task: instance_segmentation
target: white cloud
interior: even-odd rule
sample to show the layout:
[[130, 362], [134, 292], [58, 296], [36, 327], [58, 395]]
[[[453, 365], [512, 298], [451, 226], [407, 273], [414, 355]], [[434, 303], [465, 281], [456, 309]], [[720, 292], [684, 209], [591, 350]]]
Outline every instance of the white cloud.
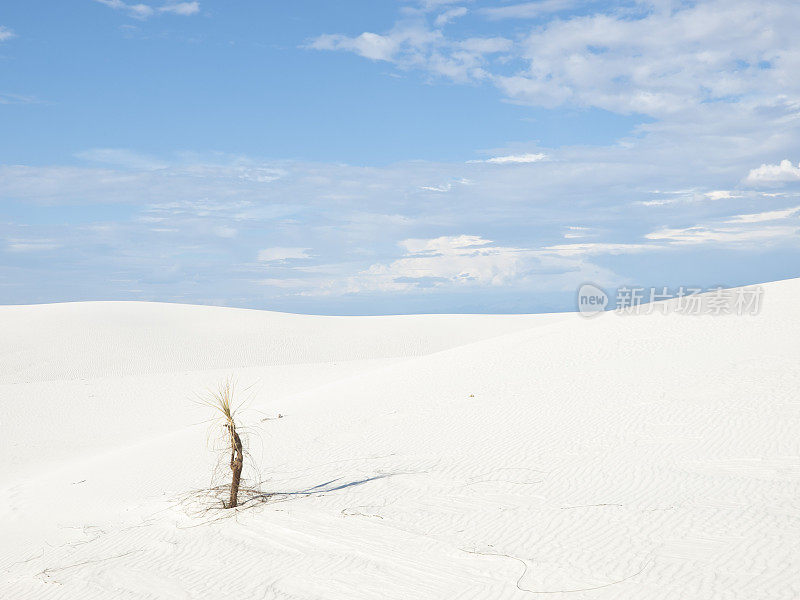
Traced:
[[764, 183], [770, 183], [800, 181], [800, 162], [796, 167], [788, 160], [782, 160], [778, 165], [772, 164], [763, 164], [759, 167], [750, 171], [746, 179], [747, 183], [756, 185]]
[[798, 215], [800, 212], [800, 206], [789, 208], [758, 213], [737, 215], [725, 221], [727, 223], [756, 223], [783, 219]]
[[17, 94], [7, 93], [0, 93], [0, 104], [39, 104], [43, 102], [34, 97]]
[[320, 50], [339, 50], [350, 51], [371, 60], [391, 61], [395, 59], [402, 46], [408, 43], [415, 45], [420, 45], [424, 43], [427, 36], [422, 30], [415, 34], [408, 30], [394, 31], [386, 36], [369, 32], [365, 32], [355, 37], [333, 34], [322, 35], [313, 40], [309, 47]]
[[[463, 0], [422, 0], [418, 3], [424, 11], [435, 11], [447, 6], [458, 3], [463, 3]], [[473, 0], [467, 0], [467, 2], [471, 2]]]
[[443, 26], [450, 22], [467, 14], [468, 10], [464, 7], [456, 7], [451, 9], [450, 9], [437, 16], [435, 20], [435, 25], [439, 27]]
[[[524, 252], [544, 252], [577, 262], [590, 255], [655, 251], [709, 243], [728, 248], [778, 245], [798, 242], [796, 227], [761, 227], [755, 219], [767, 219], [771, 214], [719, 216], [715, 222], [680, 228], [663, 227], [664, 219], [685, 218], [708, 211], [741, 210], [742, 198], [757, 199], [756, 193], [736, 189], [742, 174], [766, 157], [796, 155], [800, 135], [800, 37], [800, 13], [794, 0], [773, 0], [763, 5], [747, 0], [709, 0], [701, 2], [620, 5], [591, 4], [592, 14], [564, 15], [528, 24], [525, 36], [511, 41], [482, 42], [465, 49], [468, 38], [456, 36], [457, 28], [432, 32], [419, 23], [413, 25], [429, 35], [395, 44], [387, 59], [402, 69], [417, 69], [458, 82], [495, 84], [512, 103], [546, 107], [577, 106], [653, 117], [617, 143], [598, 147], [544, 149], [540, 154], [513, 152], [485, 160], [468, 176], [475, 181], [474, 193], [501, 203], [505, 209], [491, 215], [508, 223], [514, 220], [512, 202], [526, 202], [537, 220], [536, 207], [576, 207], [591, 214], [599, 207], [616, 207], [618, 225], [603, 230], [609, 242], [552, 246]], [[570, 4], [552, 1], [474, 10], [490, 18], [539, 18]], [[748, 185], [800, 180], [800, 166], [786, 160], [778, 165], [765, 164], [749, 173]], [[537, 177], [532, 182], [530, 169], [490, 168], [486, 165], [521, 164], [546, 161], [545, 150], [554, 160], [535, 168]], [[566, 209], [550, 222], [559, 232], [574, 215]], [[674, 190], [640, 202], [641, 192], [655, 186]], [[616, 239], [630, 240], [632, 231], [645, 236], [644, 243], [616, 244]], [[397, 31], [412, 25], [402, 21], [387, 35], [397, 40]], [[566, 230], [567, 241], [583, 232]], [[445, 273], [442, 281], [428, 283], [443, 286], [450, 276]], [[459, 190], [457, 202], [470, 190]], [[662, 207], [644, 212], [642, 206]]]
[[760, 242], [772, 240], [797, 239], [798, 235], [798, 227], [786, 226], [768, 226], [756, 228], [744, 227], [711, 227], [699, 225], [685, 228], [666, 228], [644, 235], [648, 239], [667, 242], [678, 245], [693, 245], [707, 243], [720, 243], [724, 244], [748, 242]]
[[474, 235], [462, 235], [425, 239], [409, 239], [399, 243], [406, 251], [406, 256], [386, 264], [377, 263], [347, 281], [346, 292], [381, 291], [410, 291], [422, 288], [477, 286], [500, 286], [530, 275], [537, 263], [534, 253], [520, 248], [494, 246], [491, 241]]
[[420, 186], [420, 189], [426, 191], [441, 193], [449, 192], [452, 188], [452, 184], [447, 184], [436, 186]]
[[[418, 68], [455, 81], [493, 81], [512, 101], [549, 108], [563, 105], [590, 106], [624, 114], [637, 113], [660, 118], [679, 116], [686, 119], [688, 111], [731, 110], [731, 104], [748, 111], [774, 106], [777, 100], [791, 106], [800, 100], [800, 80], [794, 76], [800, 63], [800, 43], [795, 32], [800, 28], [800, 15], [795, 0], [774, 0], [764, 5], [747, 0], [710, 0], [703, 2], [648, 6], [596, 7], [594, 13], [555, 18], [529, 29], [528, 35], [515, 43], [507, 42], [492, 51], [502, 53], [496, 62], [488, 60], [485, 52], [463, 52], [462, 40], [446, 38], [441, 31], [430, 31], [423, 23], [400, 21], [389, 34], [366, 33], [354, 38], [339, 35], [319, 37], [311, 47], [352, 51], [373, 59], [388, 60], [403, 68]], [[489, 18], [524, 18], [555, 12], [570, 6], [570, 2], [548, 0], [480, 10]], [[511, 61], [524, 64], [521, 68], [507, 68]]]
[[258, 262], [277, 262], [295, 259], [307, 259], [313, 257], [309, 253], [312, 248], [294, 247], [271, 247], [258, 252]]
[[730, 199], [738, 197], [734, 195], [731, 191], [727, 190], [715, 190], [708, 192], [704, 193], [705, 198], [709, 199], [714, 201], [724, 199]]
[[8, 239], [6, 245], [7, 249], [13, 252], [35, 252], [53, 250], [61, 247], [62, 245], [55, 240], [41, 239]]
[[587, 279], [609, 281], [614, 279], [614, 273], [586, 261], [582, 256], [577, 257], [550, 250], [497, 245], [490, 240], [477, 235], [459, 235], [425, 239], [406, 239], [399, 244], [405, 251], [404, 256], [388, 263], [377, 263], [347, 279], [343, 285], [330, 281], [307, 291], [306, 295], [375, 292], [405, 293], [440, 289], [451, 290], [477, 288], [525, 288], [531, 290], [555, 289], [570, 290]]
[[522, 45], [521, 56], [530, 62], [526, 70], [514, 75], [497, 77], [498, 84], [513, 98], [527, 103], [550, 106], [566, 103], [593, 106], [621, 113], [635, 112], [662, 117], [714, 102], [759, 103], [772, 102], [780, 93], [798, 98], [799, 85], [786, 85], [786, 77], [794, 72], [800, 50], [794, 32], [800, 24], [800, 14], [791, 0], [771, 2], [767, 6], [744, 0], [711, 0], [662, 10], [653, 10], [642, 17], [621, 10], [614, 14], [596, 14], [552, 21], [542, 28], [533, 30]]
[[493, 164], [519, 164], [540, 162], [548, 158], [546, 154], [542, 153], [523, 153], [525, 154], [498, 156], [484, 160], [470, 161], [468, 162], [483, 162]]
[[158, 7], [142, 3], [129, 3], [122, 0], [94, 0], [113, 9], [124, 11], [136, 18], [145, 19], [158, 13], [168, 13], [185, 16], [193, 15], [198, 13], [200, 9], [199, 2], [195, 1], [185, 2], [170, 2]]
[[673, 204], [677, 201], [675, 199], [665, 198], [653, 199], [655, 200], [641, 201], [637, 203], [643, 206], [661, 206]]
[[171, 13], [186, 16], [197, 14], [200, 10], [199, 2], [195, 1], [190, 2], [180, 2], [168, 4], [161, 7], [158, 10], [163, 13]]
[[[743, 192], [748, 204], [733, 197], [712, 206], [704, 194], [730, 189], [752, 163], [747, 153], [712, 153], [703, 143], [677, 147], [668, 141], [656, 144], [544, 149], [554, 160], [530, 168], [485, 164], [411, 162], [372, 167], [320, 163], [266, 162], [235, 156], [157, 158], [126, 151], [92, 151], [82, 156], [99, 164], [80, 167], [0, 165], [0, 201], [27, 207], [30, 215], [49, 206], [69, 206], [58, 214], [76, 215], [60, 225], [43, 224], [32, 216], [27, 223], [0, 222], [0, 240], [15, 240], [15, 249], [0, 243], [6, 277], [16, 269], [29, 269], [31, 253], [56, 243], [66, 250], [46, 255], [55, 262], [44, 268], [56, 281], [66, 266], [83, 282], [92, 280], [101, 294], [107, 273], [123, 274], [152, 297], [199, 301], [222, 294], [218, 282], [223, 281], [228, 304], [265, 306], [274, 298], [340, 296], [342, 305], [351, 301], [349, 292], [423, 294], [437, 289], [438, 299], [461, 290], [479, 306], [483, 293], [533, 298], [532, 292], [571, 289], [586, 280], [620, 283], [621, 277], [592, 263], [623, 264], [626, 278], [648, 272], [651, 252], [672, 252], [672, 270], [699, 243], [727, 248], [776, 247], [800, 242], [794, 220], [766, 224], [784, 227], [765, 230], [758, 222], [788, 213], [788, 209], [741, 216], [765, 195], [755, 191]], [[645, 211], [630, 201], [655, 188], [698, 198], [696, 203]], [[168, 288], [183, 297], [163, 296], [164, 282], [152, 287], [148, 278], [166, 256], [181, 264]], [[681, 226], [713, 211], [718, 220], [686, 228], [663, 229], [669, 219]], [[448, 196], [420, 192], [448, 189], [459, 191]], [[484, 235], [439, 235], [459, 231], [478, 232]], [[98, 214], [109, 221], [84, 225]], [[259, 281], [267, 269], [271, 281]], [[524, 156], [514, 147], [509, 156]], [[104, 205], [99, 212], [88, 205]], [[611, 258], [626, 254], [624, 262]]]
[[487, 240], [479, 236], [469, 235], [461, 235], [459, 236], [446, 236], [429, 239], [407, 239], [398, 244], [402, 247], [410, 254], [446, 254], [461, 253], [470, 249], [491, 244], [491, 240]]
[[580, 226], [568, 226], [565, 228], [569, 231], [563, 234], [563, 237], [569, 239], [582, 238], [587, 236], [590, 229], [586, 227]]
[[0, 26], [0, 42], [2, 42], [17, 36], [11, 29], [4, 26]]
[[661, 249], [660, 247], [652, 244], [603, 243], [575, 243], [573, 244], [566, 244], [546, 246], [541, 250], [561, 256], [577, 256], [607, 254], [611, 255], [628, 254]]
[[535, 18], [550, 13], [558, 12], [575, 6], [576, 0], [540, 0], [535, 2], [527, 2], [500, 7], [486, 8], [480, 9], [480, 13], [492, 20], [509, 19], [518, 19]]
[[654, 199], [645, 201], [639, 201], [635, 203], [642, 206], [663, 206], [686, 203], [709, 201], [717, 201], [725, 199], [734, 199], [743, 197], [739, 194], [735, 194], [732, 190], [714, 190], [707, 192], [701, 192], [694, 190], [679, 190], [675, 191], [652, 191], [651, 193], [661, 196]]
[[461, 40], [447, 40], [440, 29], [432, 30], [423, 20], [407, 20], [397, 23], [393, 29], [385, 34], [366, 32], [354, 37], [338, 34], [324, 34], [313, 39], [306, 47], [314, 49], [352, 52], [368, 59], [391, 62], [403, 69], [422, 68], [444, 78], [459, 82], [465, 82], [484, 79], [487, 75], [484, 68], [492, 55], [506, 51], [512, 47], [512, 41], [496, 36], [481, 38], [474, 37]]
[[117, 10], [121, 10], [129, 13], [136, 18], [146, 18], [154, 14], [154, 10], [151, 6], [139, 3], [135, 4], [130, 4], [120, 0], [95, 0], [95, 1]]

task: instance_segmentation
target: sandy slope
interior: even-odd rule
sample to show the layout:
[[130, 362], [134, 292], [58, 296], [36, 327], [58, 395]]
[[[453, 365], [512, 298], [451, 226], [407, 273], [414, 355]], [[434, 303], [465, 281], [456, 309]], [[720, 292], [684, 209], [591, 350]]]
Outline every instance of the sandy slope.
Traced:
[[[800, 279], [765, 285], [764, 307], [759, 317], [603, 316], [588, 321], [575, 315], [330, 318], [175, 305], [102, 303], [0, 308], [0, 326], [6, 335], [0, 356], [0, 427], [0, 598], [513, 598], [800, 599], [800, 307]], [[196, 514], [196, 504], [179, 504], [188, 491], [208, 484], [213, 457], [206, 450], [206, 413], [188, 398], [232, 372], [243, 385], [255, 383], [251, 409], [242, 416], [252, 426], [254, 455], [274, 501], [220, 520]]]

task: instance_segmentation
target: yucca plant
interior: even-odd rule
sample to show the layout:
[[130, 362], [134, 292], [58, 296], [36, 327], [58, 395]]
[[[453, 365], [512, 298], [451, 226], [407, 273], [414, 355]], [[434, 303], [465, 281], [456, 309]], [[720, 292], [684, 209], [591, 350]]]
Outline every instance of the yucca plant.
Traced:
[[228, 445], [231, 451], [230, 462], [232, 477], [229, 500], [225, 508], [235, 508], [238, 504], [238, 494], [244, 461], [244, 454], [242, 441], [237, 430], [235, 418], [238, 406], [234, 406], [234, 384], [230, 377], [222, 382], [216, 391], [211, 391], [204, 400], [205, 404], [219, 411], [227, 447]]

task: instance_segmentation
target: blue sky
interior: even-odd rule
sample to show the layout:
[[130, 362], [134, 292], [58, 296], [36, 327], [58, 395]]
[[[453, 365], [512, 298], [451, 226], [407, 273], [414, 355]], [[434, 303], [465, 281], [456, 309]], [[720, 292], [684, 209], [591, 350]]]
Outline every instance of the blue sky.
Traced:
[[603, 286], [742, 285], [796, 276], [800, 243], [800, 41], [800, 12], [793, 1], [709, 1], [705, 2], [540, 0], [535, 2], [268, 2], [79, 0], [66, 2], [30, 0], [0, 6], [0, 304], [102, 299], [157, 300], [336, 314], [416, 312], [528, 312], [573, 309], [575, 289], [588, 280]]

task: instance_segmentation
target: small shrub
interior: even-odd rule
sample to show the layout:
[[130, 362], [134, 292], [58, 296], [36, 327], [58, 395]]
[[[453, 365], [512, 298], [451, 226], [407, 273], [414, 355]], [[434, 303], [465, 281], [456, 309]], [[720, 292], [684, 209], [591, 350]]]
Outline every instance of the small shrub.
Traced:
[[242, 440], [237, 430], [236, 414], [241, 405], [234, 406], [234, 384], [230, 377], [220, 384], [217, 390], [211, 392], [203, 399], [203, 403], [220, 412], [219, 420], [224, 432], [225, 446], [230, 449], [230, 468], [232, 472], [232, 477], [228, 502], [224, 504], [226, 508], [235, 508], [238, 504], [238, 495], [244, 461], [244, 450]]

